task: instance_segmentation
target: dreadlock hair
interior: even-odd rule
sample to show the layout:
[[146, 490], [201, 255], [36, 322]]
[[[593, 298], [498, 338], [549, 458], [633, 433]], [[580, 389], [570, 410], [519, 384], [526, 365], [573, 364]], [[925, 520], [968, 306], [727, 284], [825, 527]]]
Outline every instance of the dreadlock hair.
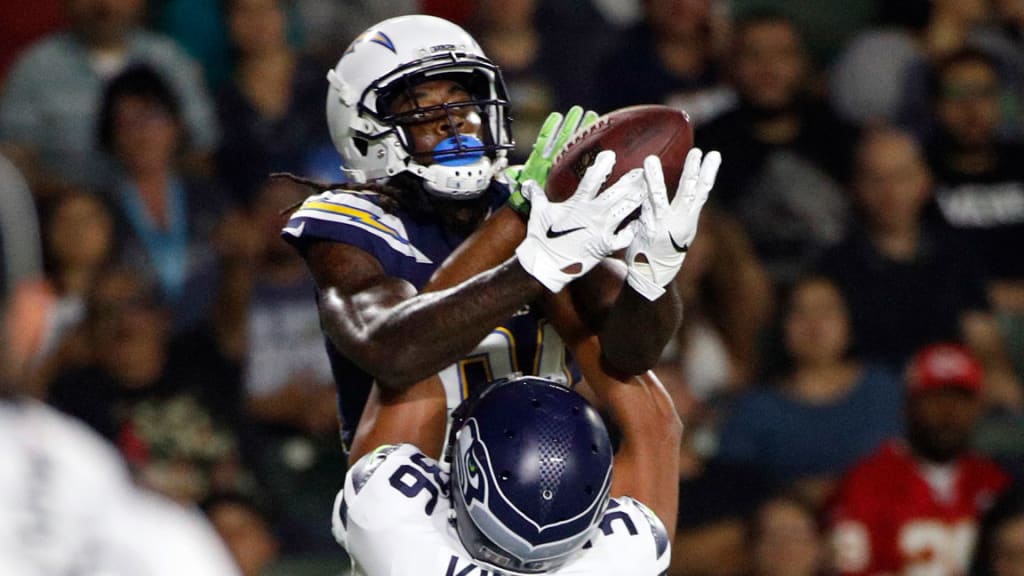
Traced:
[[[340, 182], [326, 182], [304, 177], [288, 172], [276, 172], [269, 175], [270, 179], [284, 179], [309, 188], [316, 194], [339, 189], [343, 189], [348, 192], [373, 194], [380, 195], [385, 201], [381, 204], [389, 213], [404, 203], [399, 199], [405, 195], [397, 186], [382, 182], [372, 182], [360, 184]], [[281, 210], [280, 214], [284, 215], [294, 212], [305, 201], [299, 201]]]

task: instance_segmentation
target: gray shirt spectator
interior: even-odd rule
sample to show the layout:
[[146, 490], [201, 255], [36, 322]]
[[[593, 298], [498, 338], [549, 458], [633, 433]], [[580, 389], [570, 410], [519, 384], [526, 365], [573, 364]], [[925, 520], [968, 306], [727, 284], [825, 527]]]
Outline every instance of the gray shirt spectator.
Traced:
[[41, 248], [35, 204], [28, 186], [18, 169], [4, 156], [0, 154], [0, 203], [4, 208], [0, 212], [0, 297], [12, 289], [20, 280], [41, 274], [42, 270]]
[[168, 79], [183, 105], [183, 115], [193, 147], [199, 151], [211, 151], [218, 139], [218, 126], [212, 105], [196, 64], [167, 38], [144, 30], [136, 30], [129, 33], [123, 53], [93, 52], [75, 33], [66, 32], [47, 37], [27, 49], [11, 70], [0, 104], [0, 140], [34, 152], [40, 168], [66, 182], [93, 187], [103, 186], [108, 167], [96, 144], [96, 120], [100, 97], [105, 81], [133, 62], [147, 62]]

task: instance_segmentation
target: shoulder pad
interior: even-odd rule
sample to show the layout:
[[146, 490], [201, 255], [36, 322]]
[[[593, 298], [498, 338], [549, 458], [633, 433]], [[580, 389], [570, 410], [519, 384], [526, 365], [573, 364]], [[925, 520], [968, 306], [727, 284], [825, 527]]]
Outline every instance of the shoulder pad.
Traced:
[[357, 495], [376, 471], [389, 455], [398, 449], [400, 445], [384, 445], [360, 458], [350, 469], [349, 474], [351, 475], [353, 487]]

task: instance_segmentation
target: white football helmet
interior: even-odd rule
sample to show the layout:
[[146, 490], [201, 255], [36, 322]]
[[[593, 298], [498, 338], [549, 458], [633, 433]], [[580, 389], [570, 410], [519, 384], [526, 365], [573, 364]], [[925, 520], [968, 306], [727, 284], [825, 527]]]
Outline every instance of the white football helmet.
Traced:
[[[506, 166], [506, 151], [512, 148], [507, 95], [499, 69], [483, 53], [477, 42], [462, 28], [441, 18], [423, 15], [413, 15], [388, 19], [372, 27], [355, 39], [328, 75], [327, 118], [332, 139], [343, 160], [342, 171], [349, 182], [362, 183], [390, 177], [408, 171], [422, 178], [429, 193], [451, 198], [466, 199], [477, 197], [488, 187], [493, 176]], [[413, 144], [405, 126], [446, 115], [454, 128], [453, 109], [465, 113], [464, 106], [480, 117], [480, 138], [464, 135], [447, 139], [433, 151], [432, 162], [419, 163], [413, 155]], [[396, 96], [403, 94], [418, 83], [431, 78], [442, 78], [456, 81], [472, 95], [469, 102], [417, 108], [398, 114], [391, 113], [389, 106]]]

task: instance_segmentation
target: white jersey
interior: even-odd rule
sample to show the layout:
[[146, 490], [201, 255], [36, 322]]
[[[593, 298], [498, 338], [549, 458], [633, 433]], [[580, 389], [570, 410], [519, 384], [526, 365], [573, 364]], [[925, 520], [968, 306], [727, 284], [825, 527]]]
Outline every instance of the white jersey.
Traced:
[[201, 516], [161, 497], [136, 489], [117, 451], [85, 425], [33, 400], [0, 400], [0, 511], [0, 572], [5, 576], [161, 576], [165, 574], [230, 575], [238, 573], [220, 540]]
[[[382, 447], [360, 459], [348, 472], [344, 487], [336, 498], [332, 524], [335, 537], [353, 559], [353, 576], [497, 576], [501, 574], [475, 562], [462, 545], [455, 529], [449, 522], [448, 474], [437, 463], [411, 444]], [[594, 537], [566, 564], [549, 574], [560, 576], [661, 576], [667, 571], [670, 557], [670, 544], [664, 526], [649, 509], [631, 498], [612, 498]]]

